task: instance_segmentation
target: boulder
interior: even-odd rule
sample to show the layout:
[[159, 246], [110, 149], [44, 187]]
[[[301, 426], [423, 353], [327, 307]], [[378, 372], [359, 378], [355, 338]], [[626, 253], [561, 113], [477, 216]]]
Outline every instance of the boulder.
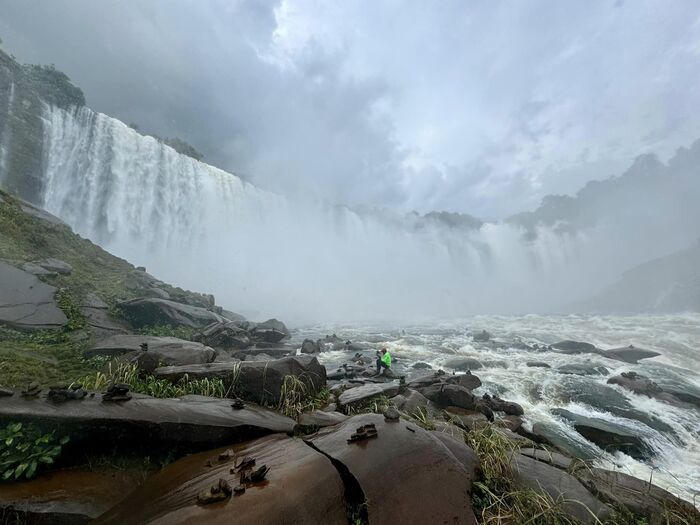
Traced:
[[[593, 467], [576, 471], [577, 478], [594, 493], [604, 501], [627, 508], [632, 513], [641, 518], [646, 518], [648, 525], [663, 525], [669, 523], [700, 523], [700, 512], [691, 504], [676, 497], [665, 490], [646, 481], [618, 472]], [[679, 517], [686, 518], [682, 522]]]
[[59, 328], [67, 324], [67, 318], [55, 301], [56, 288], [42, 282], [34, 275], [0, 261], [0, 323], [21, 330], [29, 330]]
[[514, 415], [506, 415], [496, 419], [496, 424], [513, 432], [517, 432], [521, 427], [523, 422], [520, 416]]
[[146, 294], [150, 297], [165, 299], [169, 299], [171, 298], [169, 293], [161, 288], [157, 287], [151, 287], [146, 290]]
[[550, 348], [555, 350], [560, 353], [571, 355], [586, 353], [596, 353], [597, 349], [595, 346], [589, 343], [567, 340], [552, 344]]
[[273, 318], [261, 323], [256, 323], [253, 330], [252, 330], [258, 340], [269, 342], [276, 343], [289, 336], [290, 334], [285, 324], [278, 320]]
[[461, 371], [476, 370], [482, 368], [482, 364], [476, 359], [467, 357], [457, 357], [446, 360], [443, 366], [447, 368], [453, 369], [457, 371]]
[[33, 480], [16, 483], [4, 483], [0, 489], [0, 515], [5, 523], [66, 524], [86, 524], [114, 506], [143, 481], [143, 472], [120, 469], [101, 470], [82, 468], [45, 472]]
[[464, 467], [468, 475], [468, 484], [471, 486], [476, 479], [481, 467], [479, 457], [473, 449], [465, 445], [465, 441], [450, 434], [445, 432], [435, 431], [431, 431], [431, 434], [441, 442], [455, 457]]
[[516, 485], [526, 489], [545, 492], [556, 502], [560, 502], [560, 507], [567, 515], [581, 523], [593, 525], [605, 520], [610, 517], [612, 513], [610, 508], [592, 495], [576, 478], [564, 471], [541, 461], [516, 453], [511, 460], [511, 465]]
[[[649, 378], [632, 371], [628, 372], [624, 372], [617, 376], [608, 379], [607, 383], [617, 385], [640, 395], [645, 395], [668, 403], [677, 406], [689, 407], [691, 404], [679, 398], [679, 396], [665, 391], [657, 384]], [[663, 431], [671, 432], [673, 430], [656, 418], [643, 413], [641, 418], [635, 417], [631, 417], [646, 423], [653, 428]], [[661, 428], [653, 423], [660, 423], [666, 427]]]
[[308, 354], [314, 354], [320, 352], [320, 347], [318, 343], [310, 339], [305, 339], [301, 346], [301, 353]]
[[556, 368], [556, 371], [563, 374], [578, 375], [582, 376], [587, 375], [608, 375], [609, 373], [608, 369], [602, 365], [590, 364], [565, 364], [567, 365], [562, 365]]
[[479, 332], [475, 333], [472, 337], [474, 342], [487, 342], [492, 339], [492, 335], [487, 331], [486, 330], [482, 330]]
[[364, 404], [373, 398], [381, 395], [389, 397], [395, 396], [399, 392], [399, 387], [398, 383], [370, 383], [348, 389], [341, 393], [338, 397], [338, 404], [345, 412], [349, 408]]
[[567, 470], [573, 465], [574, 461], [573, 459], [558, 452], [543, 449], [527, 448], [520, 448], [519, 453], [525, 456], [544, 462], [560, 469]]
[[412, 365], [413, 370], [414, 369], [420, 370], [423, 369], [432, 369], [432, 367], [430, 364], [423, 362], [417, 362]]
[[470, 391], [475, 389], [481, 386], [482, 384], [480, 380], [477, 376], [473, 375], [469, 372], [465, 374], [461, 374], [448, 376], [444, 376], [446, 383], [460, 386]]
[[469, 410], [477, 410], [480, 404], [479, 400], [471, 392], [465, 388], [457, 385], [445, 384], [435, 384], [422, 390], [422, 394], [431, 401], [442, 407], [451, 406]]
[[639, 348], [632, 345], [627, 346], [629, 347], [624, 347], [601, 351], [600, 354], [610, 359], [621, 361], [632, 364], [636, 364], [640, 360], [654, 357], [662, 355], [658, 352]]
[[489, 394], [485, 394], [482, 398], [483, 403], [494, 411], [499, 412], [503, 412], [507, 415], [516, 416], [521, 416], [525, 413], [523, 409], [518, 403], [503, 400], [497, 396], [490, 396]]
[[215, 322], [210, 324], [194, 335], [195, 340], [212, 347], [227, 350], [237, 350], [249, 348], [254, 344], [250, 337], [248, 332], [240, 327], [238, 322], [234, 321], [228, 322]]
[[408, 414], [412, 415], [419, 411], [427, 411], [430, 401], [418, 391], [408, 388], [403, 395], [395, 396], [392, 400], [398, 400], [398, 402], [394, 402], [396, 408]]
[[604, 450], [618, 450], [636, 459], [647, 459], [652, 452], [637, 432], [610, 421], [579, 415], [563, 409], [553, 409], [552, 413], [561, 417], [571, 422], [578, 433]]
[[195, 365], [167, 366], [159, 367], [153, 371], [153, 375], [159, 379], [165, 379], [173, 383], [177, 382], [186, 375], [190, 380], [213, 379], [221, 379], [227, 388], [232, 387], [242, 364], [239, 360], [233, 360], [221, 361], [217, 360], [209, 363]]
[[34, 263], [47, 271], [62, 275], [70, 275], [73, 269], [71, 265], [61, 260], [54, 258], [49, 258], [42, 261]]
[[103, 396], [99, 393], [81, 400], [55, 403], [44, 397], [27, 398], [17, 395], [0, 401], [0, 428], [15, 420], [35, 425], [45, 432], [55, 431], [57, 435], [69, 435], [71, 439], [67, 446], [75, 449], [96, 448], [100, 450], [109, 450], [113, 447], [122, 447], [128, 450], [137, 449], [152, 450], [170, 446], [178, 446], [189, 450], [239, 442], [275, 432], [292, 432], [295, 426], [294, 421], [276, 412], [264, 409], [251, 403], [240, 409], [231, 408], [231, 400], [194, 396], [186, 396], [182, 398], [160, 399], [133, 393], [131, 400], [119, 402], [102, 402]]
[[[221, 525], [233, 523], [250, 524], [313, 524], [346, 525], [348, 521], [346, 516], [345, 497], [348, 493], [337, 470], [327, 457], [298, 439], [277, 434], [250, 442], [188, 456], [169, 465], [148, 479], [139, 489], [134, 491], [119, 504], [94, 521], [94, 525], [134, 523], [200, 524]], [[266, 466], [268, 470], [262, 482], [243, 482], [244, 491], [222, 498], [214, 504], [198, 504], [199, 494], [209, 492], [212, 486], [218, 487], [222, 478], [232, 487], [238, 487], [240, 474], [234, 465], [246, 457], [255, 459], [254, 469]]]
[[242, 315], [226, 309], [222, 309], [220, 313], [222, 316], [231, 321], [244, 321], [246, 320], [244, 316]]
[[185, 340], [173, 337], [167, 337], [132, 335], [115, 335], [104, 340], [84, 352], [84, 356], [89, 359], [96, 356], [115, 357], [132, 352], [143, 352], [142, 344], [146, 344], [148, 353], [155, 355], [158, 361], [164, 365], [175, 366], [209, 363], [215, 360], [216, 353], [213, 349], [200, 343]]
[[408, 383], [407, 387], [415, 389], [420, 389], [443, 381], [446, 375], [444, 371], [440, 370], [436, 372], [425, 376], [422, 376], [415, 379]]
[[526, 366], [531, 367], [547, 368], [551, 368], [551, 366], [547, 363], [539, 361], [528, 361], [527, 363], [526, 361]]
[[489, 425], [489, 421], [485, 415], [479, 411], [471, 410], [467, 410], [453, 406], [448, 406], [445, 410], [445, 415], [447, 419], [468, 431], [474, 431], [485, 427]]
[[279, 402], [286, 376], [293, 376], [304, 383], [307, 395], [316, 395], [326, 384], [326, 371], [324, 366], [319, 363], [316, 357], [305, 355], [303, 356], [293, 356], [267, 361], [257, 361], [241, 363], [235, 387], [235, 391], [241, 398], [255, 401], [262, 404]]
[[[452, 442], [449, 448], [434, 433], [426, 431], [416, 425], [402, 421], [387, 422], [383, 416], [376, 414], [363, 414], [351, 418], [339, 425], [321, 432], [309, 441], [314, 448], [327, 455], [334, 462], [340, 465], [356, 481], [362, 501], [366, 506], [368, 522], [389, 525], [404, 525], [408, 523], [424, 523], [477, 524], [471, 506], [471, 481], [475, 476], [476, 464], [468, 463], [474, 470], [465, 469], [466, 457], [472, 457], [469, 451], [458, 452], [458, 443]], [[376, 437], [355, 443], [348, 443], [349, 437], [364, 425], [374, 425]]]
[[139, 298], [122, 302], [118, 305], [124, 316], [137, 328], [146, 326], [161, 325], [199, 327], [205, 326], [215, 322], [225, 322], [223, 317], [202, 307], [198, 307], [159, 298]]
[[326, 427], [336, 425], [348, 419], [348, 416], [336, 411], [324, 411], [314, 410], [314, 411], [302, 413], [298, 419], [299, 425], [310, 427]]
[[47, 276], [52, 277], [58, 275], [58, 272], [50, 271], [35, 263], [31, 262], [27, 262], [22, 264], [21, 269], [26, 272], [30, 273], [37, 276]]

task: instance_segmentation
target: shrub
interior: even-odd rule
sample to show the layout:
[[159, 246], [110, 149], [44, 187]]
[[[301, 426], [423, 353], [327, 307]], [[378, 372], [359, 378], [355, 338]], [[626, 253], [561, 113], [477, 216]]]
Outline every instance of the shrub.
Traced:
[[42, 434], [38, 429], [31, 425], [25, 426], [21, 423], [17, 422], [8, 425], [0, 431], [0, 470], [3, 480], [18, 479], [23, 476], [28, 479], [33, 477], [40, 465], [49, 465], [53, 463], [55, 458], [59, 456], [63, 445], [70, 439], [66, 436], [56, 440], [54, 433]]

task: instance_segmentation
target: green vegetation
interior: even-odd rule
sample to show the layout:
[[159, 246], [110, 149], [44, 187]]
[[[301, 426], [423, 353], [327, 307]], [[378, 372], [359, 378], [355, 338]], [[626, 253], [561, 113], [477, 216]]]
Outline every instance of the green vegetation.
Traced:
[[387, 396], [383, 395], [379, 395], [365, 401], [365, 402], [357, 404], [347, 409], [347, 414], [351, 416], [353, 415], [365, 413], [383, 413], [388, 407], [392, 405]]
[[275, 408], [286, 416], [296, 419], [305, 412], [322, 408], [328, 404], [329, 392], [325, 387], [316, 394], [312, 393], [308, 385], [302, 378], [292, 375], [288, 375], [284, 377], [278, 404]]
[[228, 397], [229, 392], [221, 379], [205, 379], [191, 380], [185, 375], [176, 384], [163, 379], [158, 379], [151, 375], [141, 373], [137, 366], [125, 363], [121, 363], [113, 366], [110, 362], [106, 372], [99, 371], [75, 381], [88, 390], [106, 390], [110, 384], [117, 383], [127, 384], [132, 392], [144, 394], [158, 398], [173, 398], [193, 394], [221, 398]]
[[53, 464], [55, 458], [60, 455], [62, 446], [69, 441], [68, 437], [56, 439], [53, 432], [48, 434], [43, 434], [35, 427], [30, 425], [26, 426], [17, 421], [0, 430], [0, 473], [3, 480], [18, 479], [22, 477], [31, 478], [35, 475], [40, 465], [48, 465]]
[[193, 341], [193, 337], [197, 330], [191, 327], [183, 326], [157, 325], [139, 329], [138, 333], [142, 335], [175, 337], [184, 340]]

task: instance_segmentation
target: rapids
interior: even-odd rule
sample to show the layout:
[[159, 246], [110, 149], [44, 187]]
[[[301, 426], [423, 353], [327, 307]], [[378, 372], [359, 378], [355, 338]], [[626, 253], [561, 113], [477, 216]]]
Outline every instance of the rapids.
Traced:
[[[431, 372], [410, 367], [420, 361], [452, 373], [443, 363], [457, 356], [475, 357], [485, 368], [473, 371], [484, 383], [475, 393], [496, 393], [523, 406], [526, 429], [535, 423], [545, 423], [562, 434], [571, 448], [594, 456], [596, 465], [610, 469], [616, 469], [642, 479], [653, 479], [654, 483], [690, 501], [700, 496], [700, 408], [679, 408], [605, 383], [610, 376], [632, 370], [649, 377], [662, 386], [674, 386], [700, 397], [700, 313], [668, 316], [479, 316], [457, 320], [411, 325], [323, 325], [304, 327], [293, 334], [293, 342], [299, 346], [304, 338], [317, 339], [332, 333], [368, 348], [363, 354], [371, 358], [380, 344], [385, 344], [395, 359], [396, 372], [407, 376], [408, 380]], [[654, 457], [647, 462], [634, 459], [622, 453], [606, 451], [587, 441], [567, 422], [549, 412], [555, 408], [563, 408], [579, 414], [612, 421], [637, 432], [654, 451]], [[643, 360], [635, 365], [609, 359], [593, 354], [567, 355], [551, 351], [521, 349], [519, 343], [548, 345], [566, 339], [590, 342], [602, 349], [633, 345], [662, 353], [655, 358]], [[574, 363], [603, 364], [611, 373], [607, 376], [571, 376], [556, 372], [556, 366]], [[671, 428], [671, 432], [657, 430], [640, 421], [614, 415], [609, 411], [616, 408], [639, 411], [639, 416], [654, 418]], [[320, 353], [320, 359], [330, 370], [349, 360], [355, 352], [332, 351]], [[471, 334], [484, 329], [492, 333], [496, 344], [474, 342]], [[526, 367], [527, 361], [544, 361], [553, 368]]]

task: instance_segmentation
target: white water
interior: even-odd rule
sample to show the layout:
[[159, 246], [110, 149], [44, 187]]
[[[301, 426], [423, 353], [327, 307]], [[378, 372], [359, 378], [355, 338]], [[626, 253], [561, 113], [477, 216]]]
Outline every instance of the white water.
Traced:
[[[597, 457], [596, 465], [626, 473], [645, 480], [653, 478], [654, 483], [690, 501], [695, 497], [700, 505], [700, 410], [677, 407], [606, 384], [608, 376], [568, 376], [556, 372], [556, 367], [564, 364], [593, 362], [608, 367], [611, 376], [631, 370], [650, 377], [662, 384], [682, 384], [687, 391], [700, 395], [700, 314], [666, 316], [543, 316], [531, 315], [518, 317], [482, 316], [422, 325], [344, 325], [326, 325], [303, 328], [294, 335], [294, 342], [299, 343], [306, 337], [315, 339], [334, 332], [344, 340], [367, 344], [372, 349], [364, 353], [371, 358], [378, 345], [386, 345], [398, 363], [394, 365], [399, 374], [415, 377], [431, 372], [411, 369], [411, 365], [420, 361], [451, 372], [444, 364], [450, 358], [465, 356], [477, 358], [485, 367], [474, 372], [484, 383], [475, 393], [495, 393], [524, 406], [526, 426], [539, 422], [551, 425], [566, 436], [572, 443]], [[654, 458], [643, 463], [622, 453], [604, 451], [580, 436], [568, 422], [551, 414], [552, 408], [561, 408], [590, 417], [602, 418], [622, 425], [642, 436], [654, 451]], [[513, 348], [511, 344], [517, 341], [548, 345], [564, 339], [571, 339], [590, 342], [603, 349], [633, 345], [657, 351], [663, 355], [633, 365], [589, 354], [570, 355]], [[619, 402], [629, 402], [633, 408], [670, 426], [678, 438], [653, 429], [639, 421], [616, 416], [605, 410], [607, 402], [612, 402], [606, 388], [614, 390]], [[331, 369], [343, 362], [351, 362], [347, 352], [322, 352], [319, 359]], [[501, 348], [474, 342], [470, 334], [483, 329], [490, 331]], [[597, 408], [585, 403], [568, 401], [568, 394], [592, 391]], [[545, 361], [552, 369], [527, 367], [526, 361]]]
[[561, 306], [587, 296], [639, 259], [639, 250], [629, 246], [613, 258], [603, 255], [619, 248], [619, 235], [560, 235], [542, 229], [535, 242], [524, 242], [521, 229], [503, 224], [486, 224], [479, 230], [460, 230], [420, 223], [420, 218], [376, 211], [362, 214], [300, 197], [293, 200], [254, 187], [234, 175], [179, 154], [150, 137], [143, 136], [117, 120], [84, 108], [71, 112], [49, 107], [45, 111], [45, 175], [44, 208], [64, 219], [81, 234], [165, 280], [200, 291], [214, 293], [221, 305], [255, 317], [279, 316], [292, 323], [324, 320], [411, 319], [495, 312], [555, 311]]

